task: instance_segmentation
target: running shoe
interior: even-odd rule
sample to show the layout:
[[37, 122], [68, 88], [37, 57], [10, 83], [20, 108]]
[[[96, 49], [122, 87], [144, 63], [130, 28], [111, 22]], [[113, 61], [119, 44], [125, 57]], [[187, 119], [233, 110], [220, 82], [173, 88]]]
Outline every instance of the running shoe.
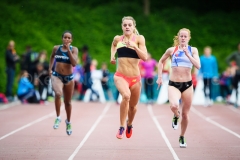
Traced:
[[131, 124], [129, 127], [127, 123], [126, 137], [129, 138], [131, 137], [132, 133], [132, 128], [133, 128]]
[[187, 146], [186, 139], [182, 136], [180, 136], [179, 139], [180, 148], [186, 148]]
[[59, 123], [60, 125], [61, 119], [60, 118], [56, 118], [54, 124], [53, 128], [55, 129], [59, 128]]
[[122, 139], [124, 134], [124, 129], [125, 131], [124, 127], [120, 127], [118, 131], [116, 136], [118, 139]]
[[69, 136], [70, 135], [72, 134], [72, 130], [71, 123], [70, 123], [66, 120], [65, 119], [66, 127], [66, 132]]
[[[179, 117], [176, 117], [174, 114], [172, 122], [172, 126], [174, 130], [178, 129], [178, 125]], [[180, 114], [179, 110], [178, 113]]]

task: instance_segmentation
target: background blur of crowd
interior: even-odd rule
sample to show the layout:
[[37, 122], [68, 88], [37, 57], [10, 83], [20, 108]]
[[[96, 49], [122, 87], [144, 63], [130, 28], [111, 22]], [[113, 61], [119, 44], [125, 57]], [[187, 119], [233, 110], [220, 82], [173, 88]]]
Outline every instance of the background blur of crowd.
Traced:
[[[17, 100], [18, 99], [23, 103], [36, 103], [45, 104], [49, 101], [53, 101], [54, 93], [51, 87], [51, 82], [48, 75], [48, 71], [49, 63], [46, 50], [34, 51], [31, 46], [26, 46], [26, 52], [20, 55], [15, 49], [15, 43], [12, 39], [8, 45], [5, 54], [7, 83], [6, 86], [6, 92], [1, 94], [0, 100], [5, 103]], [[199, 71], [194, 68], [192, 72], [193, 83], [194, 91], [197, 86], [199, 81], [203, 82], [202, 92], [204, 93], [205, 99], [205, 106], [208, 106], [217, 101], [228, 103], [233, 90], [235, 90], [236, 101], [238, 96], [238, 84], [240, 80], [240, 43], [239, 43], [236, 50], [232, 53], [226, 53], [230, 56], [223, 60], [226, 61], [226, 65], [225, 70], [220, 74], [218, 70], [218, 60], [214, 55], [214, 48], [207, 46], [202, 49], [198, 47], [199, 51], [203, 50], [203, 53], [200, 52], [201, 69]], [[99, 65], [97, 60], [90, 56], [88, 45], [85, 45], [79, 48], [79, 64], [73, 68], [75, 87], [73, 99], [83, 101], [86, 93], [89, 89], [89, 101], [100, 101], [100, 92], [103, 91], [104, 99], [108, 101], [116, 101], [118, 104], [118, 98], [119, 94], [115, 87], [113, 80], [113, 73], [110, 73], [108, 69], [108, 58]], [[147, 103], [155, 103], [161, 90], [157, 90], [156, 79], [158, 59], [153, 59], [150, 53], [148, 55], [148, 60], [144, 62], [140, 61], [139, 66], [142, 78], [142, 92], [140, 102]], [[168, 59], [164, 65], [163, 73], [168, 78], [171, 73], [171, 68], [170, 63], [171, 59]], [[13, 93], [14, 78], [17, 77], [18, 86], [16, 93]], [[17, 63], [20, 67], [20, 74], [15, 76], [16, 72], [16, 67]], [[93, 78], [95, 73], [101, 73], [100, 76]], [[101, 84], [100, 90], [95, 86]], [[237, 102], [232, 104], [237, 106]], [[100, 82], [97, 85], [96, 80]]]

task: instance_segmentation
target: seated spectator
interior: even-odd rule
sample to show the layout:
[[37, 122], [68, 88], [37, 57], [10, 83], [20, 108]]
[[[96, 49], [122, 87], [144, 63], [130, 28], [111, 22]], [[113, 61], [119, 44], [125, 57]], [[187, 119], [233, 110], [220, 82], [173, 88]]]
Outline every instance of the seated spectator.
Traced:
[[231, 85], [232, 77], [230, 68], [227, 68], [221, 75], [219, 79], [220, 88], [220, 92], [221, 96], [225, 102], [228, 102], [231, 95]]
[[108, 82], [109, 78], [109, 72], [107, 68], [107, 64], [105, 63], [103, 63], [102, 66], [101, 71], [102, 69], [102, 77], [101, 82], [104, 93], [106, 100], [114, 99], [111, 97], [113, 97], [111, 93], [111, 90], [110, 90]]
[[17, 95], [19, 99], [22, 103], [39, 103], [40, 97], [38, 92], [36, 90], [35, 92], [34, 85], [29, 81], [28, 76], [28, 72], [26, 71], [22, 71], [21, 77], [18, 83]]

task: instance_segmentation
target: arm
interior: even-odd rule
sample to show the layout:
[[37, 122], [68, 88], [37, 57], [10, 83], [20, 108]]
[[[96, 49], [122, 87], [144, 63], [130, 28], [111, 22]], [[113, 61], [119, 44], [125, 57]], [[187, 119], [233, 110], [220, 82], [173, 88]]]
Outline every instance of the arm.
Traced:
[[49, 74], [50, 76], [52, 72], [52, 68], [54, 63], [55, 54], [57, 50], [59, 47], [60, 46], [54, 46], [54, 47], [51, 54], [50, 59], [49, 67], [48, 72], [49, 70]]
[[70, 60], [71, 63], [74, 68], [77, 64], [78, 54], [78, 49], [76, 47], [72, 47], [72, 51], [71, 51], [69, 46], [67, 47], [68, 49], [68, 53]]
[[196, 47], [192, 47], [192, 52], [193, 56], [191, 56], [188, 52], [188, 51], [187, 47], [184, 47], [183, 50], [185, 53], [185, 54], [189, 59], [194, 66], [195, 67], [198, 69], [202, 68], [201, 67], [200, 60], [197, 48]]
[[127, 43], [126, 42], [127, 47], [132, 47], [137, 53], [140, 59], [143, 59], [141, 60], [146, 61], [148, 57], [147, 50], [145, 43], [145, 39], [144, 36], [140, 35], [138, 37], [138, 45], [130, 41]]
[[116, 46], [117, 48], [117, 44], [119, 40], [119, 36], [115, 36], [112, 43], [111, 48], [111, 54], [110, 61], [112, 64], [116, 64], [115, 55], [117, 50]]
[[7, 49], [6, 54], [7, 59], [11, 62], [15, 62], [19, 60], [19, 57], [16, 55], [14, 56], [9, 49], [8, 51]]
[[235, 57], [235, 53], [233, 53], [227, 57], [226, 61], [229, 66], [230, 66], [231, 59], [232, 61]]
[[156, 89], [160, 89], [159, 88], [162, 83], [162, 75], [163, 65], [167, 58], [171, 56], [172, 53], [174, 48], [172, 47], [170, 48], [168, 48], [164, 54], [162, 56], [159, 61], [158, 66], [158, 78], [156, 82], [158, 84], [158, 88]]
[[214, 71], [214, 76], [215, 78], [218, 77], [218, 66], [217, 61], [215, 56], [213, 56], [214, 58], [214, 67], [213, 65]]
[[163, 54], [158, 63], [158, 78], [161, 78], [162, 76], [163, 65], [168, 57], [170, 57], [172, 52], [173, 52], [173, 48], [168, 48], [164, 54]]

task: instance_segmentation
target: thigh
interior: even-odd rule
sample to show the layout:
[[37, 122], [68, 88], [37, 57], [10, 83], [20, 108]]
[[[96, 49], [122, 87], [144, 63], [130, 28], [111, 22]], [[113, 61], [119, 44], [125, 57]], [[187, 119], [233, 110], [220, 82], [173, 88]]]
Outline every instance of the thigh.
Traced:
[[182, 106], [183, 106], [182, 110], [184, 110], [181, 112], [189, 112], [190, 108], [192, 104], [193, 92], [193, 86], [190, 87], [182, 93], [182, 99], [181, 97], [182, 101]]
[[64, 85], [63, 90], [64, 97], [64, 101], [67, 102], [71, 101], [72, 96], [73, 94], [75, 82], [73, 81], [75, 80], [71, 80], [71, 81]]
[[62, 81], [57, 77], [52, 75], [51, 77], [52, 87], [54, 92], [58, 93], [62, 93], [63, 85]]
[[179, 104], [179, 100], [181, 99], [181, 93], [176, 87], [172, 86], [168, 86], [168, 95], [169, 101], [171, 105], [176, 104], [174, 105]]
[[123, 95], [127, 92], [129, 94], [130, 94], [129, 85], [127, 81], [123, 78], [118, 76], [114, 76], [114, 82], [115, 84], [117, 89], [121, 95]]
[[131, 107], [136, 106], [139, 101], [141, 90], [141, 81], [139, 81], [139, 82], [133, 85], [130, 89], [131, 95], [129, 105]]

